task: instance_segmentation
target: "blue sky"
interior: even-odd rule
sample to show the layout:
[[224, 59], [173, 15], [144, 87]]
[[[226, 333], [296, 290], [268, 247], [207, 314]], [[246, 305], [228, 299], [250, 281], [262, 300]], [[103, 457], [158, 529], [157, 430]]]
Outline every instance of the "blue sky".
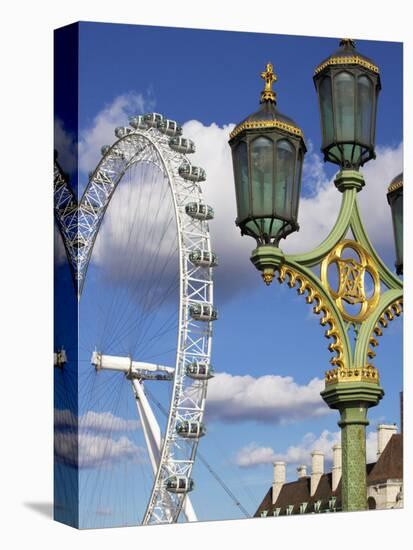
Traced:
[[[235, 208], [228, 136], [231, 127], [256, 109], [263, 84], [258, 75], [268, 61], [272, 61], [279, 80], [275, 86], [280, 111], [294, 119], [303, 129], [309, 151], [305, 162], [299, 220], [302, 229], [285, 243], [286, 251], [304, 249], [316, 244], [329, 230], [340, 205], [340, 195], [330, 183], [336, 168], [321, 163], [319, 117], [312, 76], [315, 66], [337, 48], [337, 39], [84, 23], [80, 25], [79, 112], [80, 191], [99, 158], [99, 146], [114, 142], [113, 128], [127, 123], [127, 115], [155, 110], [184, 124], [184, 134], [196, 140], [197, 152], [192, 160], [206, 168], [205, 198], [215, 208], [216, 218], [211, 223], [212, 241], [221, 262], [216, 271], [216, 300], [220, 318], [214, 326], [212, 359], [218, 375], [209, 389], [210, 404], [206, 414], [208, 433], [198, 448], [250, 512], [254, 513], [269, 487], [272, 479], [271, 459], [282, 456], [288, 460], [287, 478], [295, 479], [294, 449], [308, 459], [312, 446], [331, 446], [338, 431], [336, 413], [330, 412], [317, 396], [324, 371], [329, 368], [327, 344], [318, 320], [304, 300], [283, 284], [266, 288], [248, 259], [255, 242], [241, 237], [234, 226]], [[106, 417], [91, 425], [87, 412], [116, 414], [118, 427], [110, 425], [115, 454], [122, 436], [132, 444], [121, 461], [82, 469], [80, 481], [84, 504], [84, 524], [111, 525], [135, 520], [126, 510], [142, 507], [146, 486], [150, 484], [149, 470], [143, 461], [129, 458], [144, 445], [140, 430], [126, 429], [121, 420], [138, 418], [127, 382], [113, 378], [99, 381], [87, 362], [97, 341], [102, 345], [121, 318], [111, 314], [116, 299], [118, 310], [140, 301], [137, 291], [119, 292], [120, 279], [111, 270], [102, 245], [95, 250], [81, 307], [81, 341], [79, 379], [87, 390], [78, 413], [85, 423], [85, 441], [92, 436], [95, 445], [101, 445]], [[402, 44], [358, 40], [358, 49], [380, 67], [382, 83], [377, 122], [377, 160], [368, 164], [364, 171], [367, 184], [359, 199], [374, 244], [393, 270], [394, 256], [390, 217], [384, 191], [391, 178], [402, 170]], [[392, 322], [380, 342], [376, 361], [386, 396], [369, 414], [373, 428], [378, 422], [399, 423], [398, 393], [402, 388], [402, 322]], [[243, 516], [199, 462], [193, 472], [198, 489], [190, 495], [200, 519], [223, 519]], [[57, 107], [59, 140], [74, 133], [73, 125]], [[266, 415], [253, 401], [258, 397], [272, 398], [263, 394], [262, 385], [275, 393]], [[172, 360], [170, 333], [158, 344], [164, 360]], [[151, 330], [155, 331], [169, 316], [171, 303], [165, 304]], [[119, 212], [128, 199], [125, 185], [125, 196], [114, 197], [113, 213]], [[73, 176], [73, 150], [66, 155], [66, 169]], [[122, 343], [122, 352], [134, 350], [133, 336]], [[154, 389], [157, 399], [166, 399], [166, 389]], [[106, 277], [98, 270], [106, 260]], [[236, 388], [240, 397], [237, 401], [230, 388]], [[369, 435], [370, 448], [375, 445], [373, 435]], [[106, 236], [111, 236], [108, 217]], [[282, 404], [282, 394], [291, 398]], [[256, 457], [248, 467], [248, 457]], [[154, 351], [144, 350], [149, 358]]]

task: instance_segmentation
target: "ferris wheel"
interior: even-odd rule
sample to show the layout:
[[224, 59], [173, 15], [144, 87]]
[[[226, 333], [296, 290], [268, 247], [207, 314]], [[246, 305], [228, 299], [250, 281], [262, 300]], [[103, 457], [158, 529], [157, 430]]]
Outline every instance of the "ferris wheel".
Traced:
[[[178, 521], [181, 511], [189, 522], [197, 519], [188, 494], [195, 488], [192, 473], [199, 441], [206, 431], [203, 421], [208, 380], [213, 376], [211, 357], [212, 322], [218, 318], [213, 302], [213, 269], [218, 263], [211, 246], [208, 223], [214, 216], [213, 209], [202, 200], [201, 184], [206, 178], [205, 170], [191, 164], [187, 156], [196, 151], [193, 141], [182, 136], [182, 127], [157, 112], [130, 117], [129, 126], [115, 128], [115, 143], [101, 147], [102, 158], [90, 177], [79, 204], [66, 176], [56, 158], [54, 171], [55, 218], [62, 237], [79, 301], [81, 348], [79, 362], [79, 413], [89, 427], [93, 418], [114, 419], [116, 415], [106, 403], [116, 403], [124, 416], [116, 421], [120, 427], [130, 421], [121, 400], [133, 400], [136, 405], [152, 478], [141, 520], [143, 524], [172, 523]], [[103, 483], [96, 480], [98, 475], [105, 479], [108, 460], [102, 459], [99, 475], [94, 471], [85, 475], [84, 492], [91, 496], [100, 490], [99, 500], [103, 499]], [[106, 445], [101, 436], [91, 439], [90, 433], [85, 438], [98, 454]], [[147, 395], [160, 404], [167, 416], [162, 424]], [[119, 380], [130, 389], [114, 397]], [[125, 438], [119, 437], [115, 442], [121, 450], [125, 448]], [[88, 452], [87, 446], [80, 445], [78, 453]], [[56, 357], [60, 358], [64, 350], [58, 350]], [[109, 434], [117, 430], [113, 423]], [[105, 498], [111, 499], [107, 488]]]

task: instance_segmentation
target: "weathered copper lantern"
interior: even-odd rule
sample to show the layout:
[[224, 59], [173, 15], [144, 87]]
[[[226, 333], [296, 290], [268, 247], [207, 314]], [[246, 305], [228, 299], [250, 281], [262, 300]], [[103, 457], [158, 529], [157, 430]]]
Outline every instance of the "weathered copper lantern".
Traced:
[[297, 219], [303, 159], [306, 150], [301, 129], [289, 118], [279, 112], [276, 108], [276, 95], [272, 88], [272, 83], [277, 80], [272, 64], [268, 63], [261, 76], [265, 81], [265, 88], [261, 94], [260, 109], [238, 124], [231, 134], [229, 143], [232, 151], [237, 207], [237, 215], [236, 224], [241, 228], [241, 234], [254, 237], [259, 245], [272, 245], [277, 248], [280, 239], [299, 229]]
[[317, 67], [313, 77], [319, 100], [322, 135], [322, 150], [324, 154], [324, 160], [337, 164], [343, 169], [356, 170], [370, 159], [375, 158], [375, 136], [377, 100], [381, 87], [378, 67], [369, 59], [355, 50], [355, 42], [350, 39], [341, 39], [340, 48]]

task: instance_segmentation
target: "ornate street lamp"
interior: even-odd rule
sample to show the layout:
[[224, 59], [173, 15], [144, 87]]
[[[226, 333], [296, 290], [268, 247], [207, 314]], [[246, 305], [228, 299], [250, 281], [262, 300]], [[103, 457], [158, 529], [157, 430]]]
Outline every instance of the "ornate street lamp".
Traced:
[[393, 179], [388, 188], [387, 199], [391, 209], [396, 253], [396, 271], [398, 275], [403, 275], [403, 172]]
[[[278, 247], [280, 239], [299, 229], [297, 219], [303, 159], [306, 149], [301, 129], [289, 118], [278, 111], [276, 107], [276, 95], [271, 86], [277, 79], [269, 62], [260, 76], [265, 80], [265, 88], [261, 93], [260, 108], [236, 126], [230, 136], [230, 144], [232, 151], [237, 207], [236, 225], [240, 227], [242, 235], [248, 235], [255, 238], [261, 253]], [[269, 269], [264, 274], [264, 281], [268, 284], [272, 281], [273, 270]]]
[[[342, 39], [338, 50], [315, 69], [314, 80], [319, 100], [324, 159], [336, 164], [341, 168], [334, 181], [342, 196], [341, 208], [334, 226], [324, 241], [311, 251], [301, 254], [285, 255], [279, 247], [280, 239], [298, 229], [297, 216], [302, 164], [305, 148], [301, 131], [294, 122], [275, 111], [275, 94], [270, 87], [275, 78], [270, 63], [262, 74], [266, 85], [261, 97], [261, 109], [236, 126], [230, 137], [233, 159], [238, 215], [236, 222], [242, 233], [255, 237], [258, 246], [252, 253], [251, 260], [269, 285], [276, 271], [278, 281], [298, 290], [319, 316], [321, 325], [326, 327], [325, 335], [330, 341], [328, 348], [333, 355], [330, 360], [332, 367], [325, 374], [325, 388], [320, 394], [329, 407], [339, 411], [342, 447], [342, 509], [347, 511], [367, 509], [365, 429], [368, 424], [367, 411], [378, 403], [384, 394], [378, 372], [373, 363], [379, 338], [390, 321], [401, 314], [403, 306], [403, 283], [384, 263], [374, 249], [363, 225], [356, 197], [366, 183], [358, 168], [374, 157], [377, 98], [380, 88], [379, 68], [370, 60], [356, 51], [353, 39]], [[392, 208], [396, 239], [398, 269], [402, 269], [401, 224], [402, 179], [395, 178], [389, 189], [388, 199]], [[290, 145], [290, 155], [286, 157], [278, 148], [286, 142]]]
[[313, 78], [319, 99], [320, 115], [322, 134], [322, 150], [324, 154], [324, 160], [337, 164], [343, 169], [357, 169], [370, 159], [375, 158], [375, 135], [377, 104], [377, 99], [381, 87], [378, 67], [368, 58], [356, 51], [354, 41], [350, 39], [343, 39], [340, 43], [340, 48], [317, 67]]

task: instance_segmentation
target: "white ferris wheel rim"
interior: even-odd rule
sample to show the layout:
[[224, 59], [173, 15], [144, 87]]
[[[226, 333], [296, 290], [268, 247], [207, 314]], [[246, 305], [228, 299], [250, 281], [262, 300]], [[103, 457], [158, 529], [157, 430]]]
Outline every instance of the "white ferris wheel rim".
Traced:
[[[189, 308], [191, 304], [202, 304], [213, 305], [213, 291], [212, 268], [202, 269], [203, 281], [198, 278], [199, 267], [194, 267], [189, 260], [189, 253], [200, 248], [212, 254], [208, 224], [207, 220], [193, 220], [184, 210], [188, 203], [202, 203], [202, 192], [199, 183], [186, 180], [179, 174], [179, 167], [183, 164], [191, 164], [186, 155], [169, 147], [169, 138], [154, 126], [144, 130], [130, 128], [128, 133], [113, 143], [101, 159], [92, 175], [79, 204], [77, 222], [80, 228], [86, 229], [89, 240], [84, 254], [79, 254], [79, 247], [75, 259], [68, 243], [69, 240], [64, 221], [56, 215], [69, 259], [76, 262], [79, 298], [96, 238], [106, 210], [117, 187], [132, 164], [143, 162], [141, 154], [146, 149], [136, 150], [143, 140], [149, 147], [145, 154], [157, 165], [167, 178], [173, 204], [178, 242], [179, 282], [179, 297], [178, 330], [174, 377], [167, 424], [165, 429], [159, 463], [142, 524], [172, 523], [177, 521], [183, 506], [186, 494], [170, 494], [166, 488], [166, 480], [173, 475], [182, 475], [190, 479], [199, 439], [181, 441], [176, 435], [176, 424], [180, 419], [202, 421], [205, 407], [207, 380], [197, 380], [191, 386], [197, 388], [190, 400], [186, 393], [188, 389], [186, 367], [194, 357], [200, 358], [205, 364], [210, 364], [212, 338], [211, 321], [197, 321], [190, 317]], [[106, 175], [104, 167], [108, 164], [117, 167], [120, 152], [125, 152], [131, 145], [137, 147], [126, 163], [111, 179], [113, 184], [101, 206], [100, 218], [91, 221], [89, 197], [96, 185], [103, 187], [102, 176]], [[186, 460], [174, 460], [174, 453], [178, 444], [179, 449], [186, 448]], [[65, 179], [55, 163], [55, 179]], [[154, 162], [153, 154], [160, 162]], [[184, 404], [189, 400], [191, 407]]]

